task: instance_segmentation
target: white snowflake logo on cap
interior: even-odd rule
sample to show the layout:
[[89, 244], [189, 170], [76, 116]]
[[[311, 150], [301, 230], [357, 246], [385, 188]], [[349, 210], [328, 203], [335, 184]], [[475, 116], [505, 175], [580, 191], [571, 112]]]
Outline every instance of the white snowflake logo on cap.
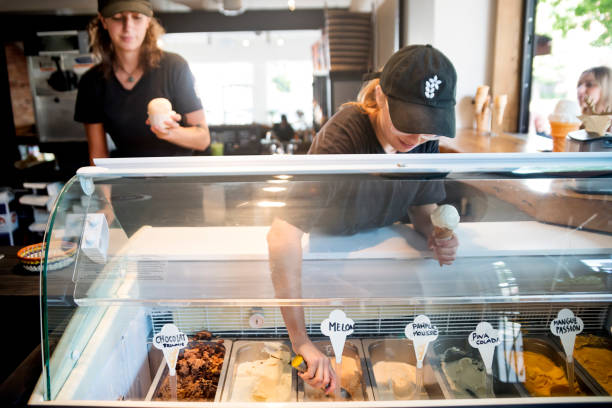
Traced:
[[426, 86], [425, 92], [425, 96], [430, 99], [432, 99], [435, 95], [435, 91], [439, 89], [439, 85], [443, 82], [442, 81], [438, 79], [437, 75], [434, 75], [434, 77], [428, 79], [425, 84]]

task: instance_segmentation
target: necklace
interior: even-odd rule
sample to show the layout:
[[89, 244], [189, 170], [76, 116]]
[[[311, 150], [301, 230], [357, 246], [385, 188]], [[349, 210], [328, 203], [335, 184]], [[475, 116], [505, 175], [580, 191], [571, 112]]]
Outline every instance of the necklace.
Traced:
[[137, 66], [131, 73], [127, 71], [122, 67], [120, 65], [116, 65], [117, 68], [122, 71], [126, 74], [128, 75], [127, 81], [130, 83], [136, 82], [135, 81], [134, 74], [138, 69], [139, 67]]

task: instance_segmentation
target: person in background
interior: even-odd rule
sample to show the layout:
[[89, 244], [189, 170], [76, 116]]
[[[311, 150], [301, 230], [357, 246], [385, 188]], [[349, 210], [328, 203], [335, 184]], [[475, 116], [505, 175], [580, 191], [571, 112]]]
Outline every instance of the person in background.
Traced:
[[[178, 55], [161, 50], [157, 43], [164, 30], [154, 16], [150, 0], [98, 0], [98, 14], [89, 24], [89, 32], [92, 50], [99, 63], [84, 74], [79, 83], [74, 119], [84, 124], [89, 146], [90, 161], [93, 166], [93, 159], [108, 157], [109, 153], [106, 138], [107, 132], [118, 149], [112, 155], [118, 157], [171, 156], [192, 155], [194, 150], [205, 151], [210, 145], [210, 136], [201, 102], [195, 92], [193, 76], [186, 61]], [[168, 130], [149, 125], [147, 115], [147, 106], [150, 100], [161, 97], [166, 98], [171, 102], [174, 112], [171, 120], [165, 122]]]
[[289, 123], [285, 114], [281, 114], [281, 122], [274, 124], [273, 129], [276, 136], [279, 140], [283, 142], [287, 142], [293, 140], [295, 135], [295, 132], [293, 128]]
[[[438, 137], [455, 137], [455, 110], [456, 72], [451, 62], [438, 50], [428, 45], [414, 45], [403, 48], [392, 55], [382, 71], [369, 76], [356, 101], [347, 103], [325, 123], [314, 139], [308, 154], [393, 154], [438, 153]], [[429, 247], [440, 264], [449, 265], [454, 261], [459, 239], [454, 235], [447, 241], [434, 238], [430, 215], [445, 197], [444, 185], [438, 181], [419, 181], [409, 180], [393, 182], [344, 180], [338, 183], [308, 184], [291, 192], [286, 200], [287, 205], [273, 221], [267, 236], [271, 274], [277, 298], [301, 299], [301, 287], [302, 235], [314, 227], [322, 229], [325, 234], [350, 235], [361, 231], [390, 225], [409, 216], [415, 230], [428, 240]], [[303, 356], [308, 366], [307, 372], [299, 375], [313, 388], [326, 388], [329, 394], [338, 386], [338, 380], [329, 360], [312, 342], [307, 335], [303, 307], [280, 307], [295, 352]]]
[[[612, 70], [606, 66], [599, 66], [585, 70], [581, 75], [578, 81], [577, 88], [577, 97], [583, 114], [592, 113], [612, 112]], [[612, 132], [612, 125], [606, 130]]]
[[603, 66], [598, 66], [586, 70], [580, 75], [577, 86], [577, 98], [583, 113], [592, 113], [590, 109], [594, 108], [595, 113], [608, 112], [612, 110], [612, 71], [609, 67]]

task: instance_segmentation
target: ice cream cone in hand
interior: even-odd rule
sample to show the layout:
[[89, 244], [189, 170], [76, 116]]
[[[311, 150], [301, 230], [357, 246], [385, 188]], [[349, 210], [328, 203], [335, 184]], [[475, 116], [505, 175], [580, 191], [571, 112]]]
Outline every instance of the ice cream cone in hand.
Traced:
[[452, 238], [453, 234], [453, 230], [451, 229], [446, 228], [442, 228], [434, 226], [434, 230], [433, 234], [435, 238], [436, 239], [447, 240]]
[[430, 214], [430, 218], [433, 228], [431, 235], [428, 240], [429, 245], [440, 265], [449, 264], [454, 260], [458, 243], [458, 241], [454, 236], [454, 231], [458, 226], [460, 218], [456, 208], [450, 205], [440, 205]]
[[157, 128], [163, 130], [167, 131], [168, 127], [164, 122], [172, 120], [172, 114], [173, 114], [171, 102], [165, 98], [153, 98], [149, 103], [147, 109], [150, 123]]
[[436, 239], [450, 239], [452, 236], [455, 229], [458, 225], [460, 218], [458, 213], [454, 206], [445, 204], [437, 207], [430, 216], [434, 229], [433, 234]]

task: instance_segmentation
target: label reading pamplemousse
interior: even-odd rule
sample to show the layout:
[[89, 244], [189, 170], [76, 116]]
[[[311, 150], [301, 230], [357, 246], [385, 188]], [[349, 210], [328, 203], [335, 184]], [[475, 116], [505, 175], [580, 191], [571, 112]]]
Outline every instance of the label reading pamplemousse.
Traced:
[[336, 362], [340, 364], [346, 339], [347, 336], [353, 333], [354, 329], [354, 321], [346, 316], [346, 315], [342, 310], [336, 309], [331, 312], [328, 319], [326, 319], [322, 322], [320, 327], [322, 334], [329, 337], [334, 351]]
[[468, 340], [471, 346], [478, 349], [483, 360], [487, 374], [492, 374], [492, 364], [495, 347], [501, 343], [501, 338], [498, 330], [496, 330], [487, 322], [480, 322], [474, 331], [470, 333]]
[[188, 342], [188, 337], [183, 333], [173, 324], [165, 324], [160, 332], [154, 335], [153, 340], [153, 345], [162, 351], [169, 368], [169, 374], [172, 376], [176, 375], [176, 366], [179, 350], [185, 347]]
[[429, 318], [424, 315], [418, 315], [414, 320], [405, 327], [405, 334], [408, 339], [412, 340], [414, 346], [418, 369], [422, 367], [423, 360], [429, 343], [437, 339], [438, 335], [438, 330], [436, 326], [432, 324]]
[[550, 324], [550, 331], [556, 336], [560, 337], [566, 356], [569, 361], [573, 361], [573, 352], [576, 336], [583, 331], [584, 327], [582, 319], [574, 315], [574, 313], [569, 309], [563, 309], [558, 312], [557, 318], [552, 320]]

